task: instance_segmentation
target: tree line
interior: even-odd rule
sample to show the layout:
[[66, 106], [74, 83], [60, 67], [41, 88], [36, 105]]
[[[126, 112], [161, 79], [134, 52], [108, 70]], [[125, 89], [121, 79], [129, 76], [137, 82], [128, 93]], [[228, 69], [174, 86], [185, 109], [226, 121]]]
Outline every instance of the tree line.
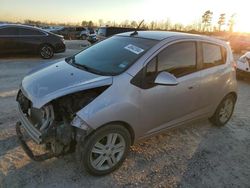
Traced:
[[[141, 27], [141, 28], [145, 29], [156, 30], [167, 30], [186, 31], [209, 32], [215, 32], [226, 31], [233, 32], [233, 31], [235, 24], [235, 18], [236, 14], [233, 14], [228, 16], [224, 13], [221, 13], [217, 19], [217, 23], [211, 10], [208, 10], [204, 12], [199, 20], [194, 22], [187, 25], [184, 25], [180, 23], [172, 23], [170, 19], [168, 18], [164, 20], [160, 21], [158, 21], [144, 22]], [[128, 20], [120, 21], [122, 22], [110, 21], [105, 21], [102, 19], [97, 20], [99, 21], [85, 20], [84, 20], [80, 23], [52, 23], [54, 22], [49, 23], [40, 21], [26, 20], [23, 22], [26, 24], [39, 26], [44, 25], [51, 25], [70, 26], [74, 26], [95, 27], [105, 26], [126, 27], [132, 27], [134, 28], [138, 26], [139, 22], [132, 20], [133, 21]]]

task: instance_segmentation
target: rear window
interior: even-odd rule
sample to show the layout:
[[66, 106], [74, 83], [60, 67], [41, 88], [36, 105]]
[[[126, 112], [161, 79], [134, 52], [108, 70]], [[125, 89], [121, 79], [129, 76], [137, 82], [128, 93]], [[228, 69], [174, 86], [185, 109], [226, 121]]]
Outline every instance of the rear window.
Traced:
[[46, 35], [42, 32], [34, 29], [23, 28], [19, 28], [19, 35], [30, 36], [28, 35], [35, 36], [39, 36]]
[[105, 75], [116, 75], [122, 73], [147, 51], [150, 48], [158, 42], [153, 40], [129, 37], [114, 36], [101, 42], [94, 45], [81, 52], [75, 56], [75, 64], [84, 66], [89, 68], [89, 70], [93, 70], [93, 72]]
[[202, 44], [203, 56], [203, 68], [209, 68], [218, 65], [224, 64], [226, 61], [226, 51], [224, 47], [217, 45], [208, 43], [204, 43]]

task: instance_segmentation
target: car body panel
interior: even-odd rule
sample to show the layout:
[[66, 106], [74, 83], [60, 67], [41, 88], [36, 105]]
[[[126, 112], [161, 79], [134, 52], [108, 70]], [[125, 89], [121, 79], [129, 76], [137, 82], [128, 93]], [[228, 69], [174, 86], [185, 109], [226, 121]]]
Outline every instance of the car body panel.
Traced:
[[44, 105], [52, 100], [65, 95], [76, 92], [92, 88], [99, 87], [112, 84], [112, 77], [108, 76], [102, 76], [90, 73], [77, 68], [70, 65], [64, 61], [61, 61], [44, 67], [32, 72], [25, 77], [22, 82], [22, 90], [26, 97], [31, 100], [34, 108], [40, 108]]
[[247, 52], [237, 60], [237, 65], [236, 65], [238, 70], [243, 71], [246, 73], [249, 73], [250, 75], [250, 62], [248, 58], [249, 52]]
[[[210, 117], [214, 112], [219, 103], [228, 93], [237, 91], [235, 76], [235, 72], [232, 66], [232, 58], [229, 54], [226, 64], [219, 67], [217, 66], [208, 70], [201, 70], [186, 76], [179, 78], [178, 77], [179, 85], [175, 86], [158, 86], [150, 91], [144, 91], [129, 85], [125, 85], [121, 84], [129, 81], [114, 81], [114, 84], [119, 83], [122, 88], [126, 88], [126, 90], [122, 90], [121, 87], [112, 91], [110, 90], [116, 86], [111, 86], [107, 92], [112, 92], [106, 95], [104, 94], [97, 99], [77, 113], [88, 125], [95, 129], [109, 122], [116, 121], [122, 121], [131, 125], [134, 129], [136, 138], [140, 138], [158, 132], [162, 129], [168, 128], [174, 125], [197, 118], [206, 117]], [[140, 59], [125, 72], [133, 77], [145, 66], [145, 65], [152, 57], [164, 48], [174, 43], [182, 41], [206, 41], [226, 47], [227, 50], [231, 51], [224, 42], [206, 37], [194, 36], [186, 36], [181, 34], [174, 37], [170, 37], [160, 42], [143, 55]], [[122, 98], [119, 100], [110, 99], [108, 103], [103, 104], [101, 98], [105, 98], [105, 102], [114, 91], [117, 95], [113, 98]], [[132, 97], [124, 101], [133, 101], [133, 103], [126, 102], [126, 104], [121, 102], [125, 99], [123, 98]], [[211, 103], [203, 103], [208, 96], [212, 96], [208, 99]], [[210, 88], [206, 89], [203, 85], [208, 83]], [[136, 92], [131, 96], [127, 94], [130, 93], [130, 90]], [[155, 99], [153, 102], [149, 100], [153, 95]], [[124, 91], [120, 95], [116, 92], [121, 90]], [[111, 111], [112, 109], [118, 109], [122, 111]], [[221, 74], [222, 78], [220, 82], [218, 82]], [[101, 106], [105, 106], [105, 108], [100, 107], [99, 104], [102, 104]], [[177, 113], [181, 109], [183, 113]], [[211, 90], [217, 93], [216, 94], [209, 91]], [[135, 113], [137, 118], [134, 121]], [[215, 85], [216, 89], [211, 88]], [[169, 107], [164, 110], [165, 106]], [[166, 92], [166, 96], [162, 95]], [[216, 76], [213, 78], [213, 74]], [[118, 106], [118, 101], [120, 101]]]
[[[76, 113], [91, 129], [96, 129], [111, 122], [123, 122], [129, 125], [133, 129], [135, 136], [135, 140], [161, 131], [162, 130], [189, 121], [203, 117], [209, 117], [212, 115], [222, 99], [228, 94], [232, 92], [237, 93], [237, 85], [235, 77], [235, 71], [233, 67], [233, 61], [231, 50], [225, 42], [212, 38], [201, 36], [163, 32], [161, 34], [154, 32], [149, 35], [147, 32], [140, 32], [134, 37], [149, 38], [153, 36], [153, 40], [158, 40], [159, 42], [144, 54], [131, 66], [124, 72], [119, 75], [113, 76], [102, 76], [93, 74], [76, 68], [68, 64], [64, 61], [58, 62], [41, 69], [34, 71], [24, 78], [22, 85], [22, 89], [24, 93], [32, 102], [35, 108], [39, 108], [51, 101], [59, 97], [72, 93], [102, 86], [111, 85], [87, 105]], [[220, 45], [226, 48], [228, 54], [226, 64], [203, 70], [198, 69], [196, 72], [177, 78], [179, 84], [175, 86], [164, 86], [158, 85], [150, 89], [143, 89], [132, 84], [131, 81], [146, 65], [150, 60], [163, 49], [172, 44], [183, 41], [208, 42]], [[119, 36], [130, 37], [131, 32], [127, 33], [119, 34]]]
[[[128, 124], [132, 126], [139, 126], [141, 121], [140, 116], [141, 110], [141, 106], [139, 98], [140, 98], [140, 89], [135, 86], [131, 84], [127, 81], [132, 79], [131, 75], [125, 74], [114, 77], [113, 84], [104, 92], [88, 105], [78, 112], [77, 115], [83, 119], [88, 125], [95, 129], [107, 123], [112, 122], [121, 121]], [[136, 136], [140, 134], [140, 127], [134, 129]]]
[[[38, 28], [23, 25], [15, 24], [6, 24], [4, 25], [0, 25], [0, 30], [3, 29], [10, 28], [16, 30], [15, 34], [0, 35], [0, 54], [11, 53], [38, 53], [41, 46], [41, 45], [46, 44], [52, 46], [55, 53], [64, 52], [66, 47], [65, 46], [64, 42], [63, 37], [45, 31]], [[38, 32], [40, 33], [39, 35], [33, 34], [31, 35], [27, 34], [25, 35], [20, 33], [23, 29], [29, 30], [34, 32]]]

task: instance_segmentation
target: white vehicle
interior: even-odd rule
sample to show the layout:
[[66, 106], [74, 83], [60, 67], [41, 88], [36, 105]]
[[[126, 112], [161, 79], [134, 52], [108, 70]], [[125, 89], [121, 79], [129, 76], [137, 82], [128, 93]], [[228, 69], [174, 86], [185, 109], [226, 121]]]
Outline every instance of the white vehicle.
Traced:
[[96, 35], [93, 29], [91, 28], [86, 27], [84, 28], [83, 29], [80, 33], [79, 36], [79, 38], [85, 40], [91, 35], [97, 36]]
[[250, 52], [248, 52], [246, 53], [238, 59], [237, 64], [237, 75], [239, 78], [246, 77], [250, 77]]

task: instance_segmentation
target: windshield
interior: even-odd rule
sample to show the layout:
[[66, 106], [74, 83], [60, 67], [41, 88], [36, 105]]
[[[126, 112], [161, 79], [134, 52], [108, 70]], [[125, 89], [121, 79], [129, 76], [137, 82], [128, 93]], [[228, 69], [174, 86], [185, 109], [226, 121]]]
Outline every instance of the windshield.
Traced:
[[116, 75], [122, 73], [147, 51], [149, 49], [158, 42], [153, 40], [129, 37], [115, 36], [94, 45], [79, 53], [74, 56], [72, 63], [78, 67], [85, 69], [90, 72], [103, 75]]

